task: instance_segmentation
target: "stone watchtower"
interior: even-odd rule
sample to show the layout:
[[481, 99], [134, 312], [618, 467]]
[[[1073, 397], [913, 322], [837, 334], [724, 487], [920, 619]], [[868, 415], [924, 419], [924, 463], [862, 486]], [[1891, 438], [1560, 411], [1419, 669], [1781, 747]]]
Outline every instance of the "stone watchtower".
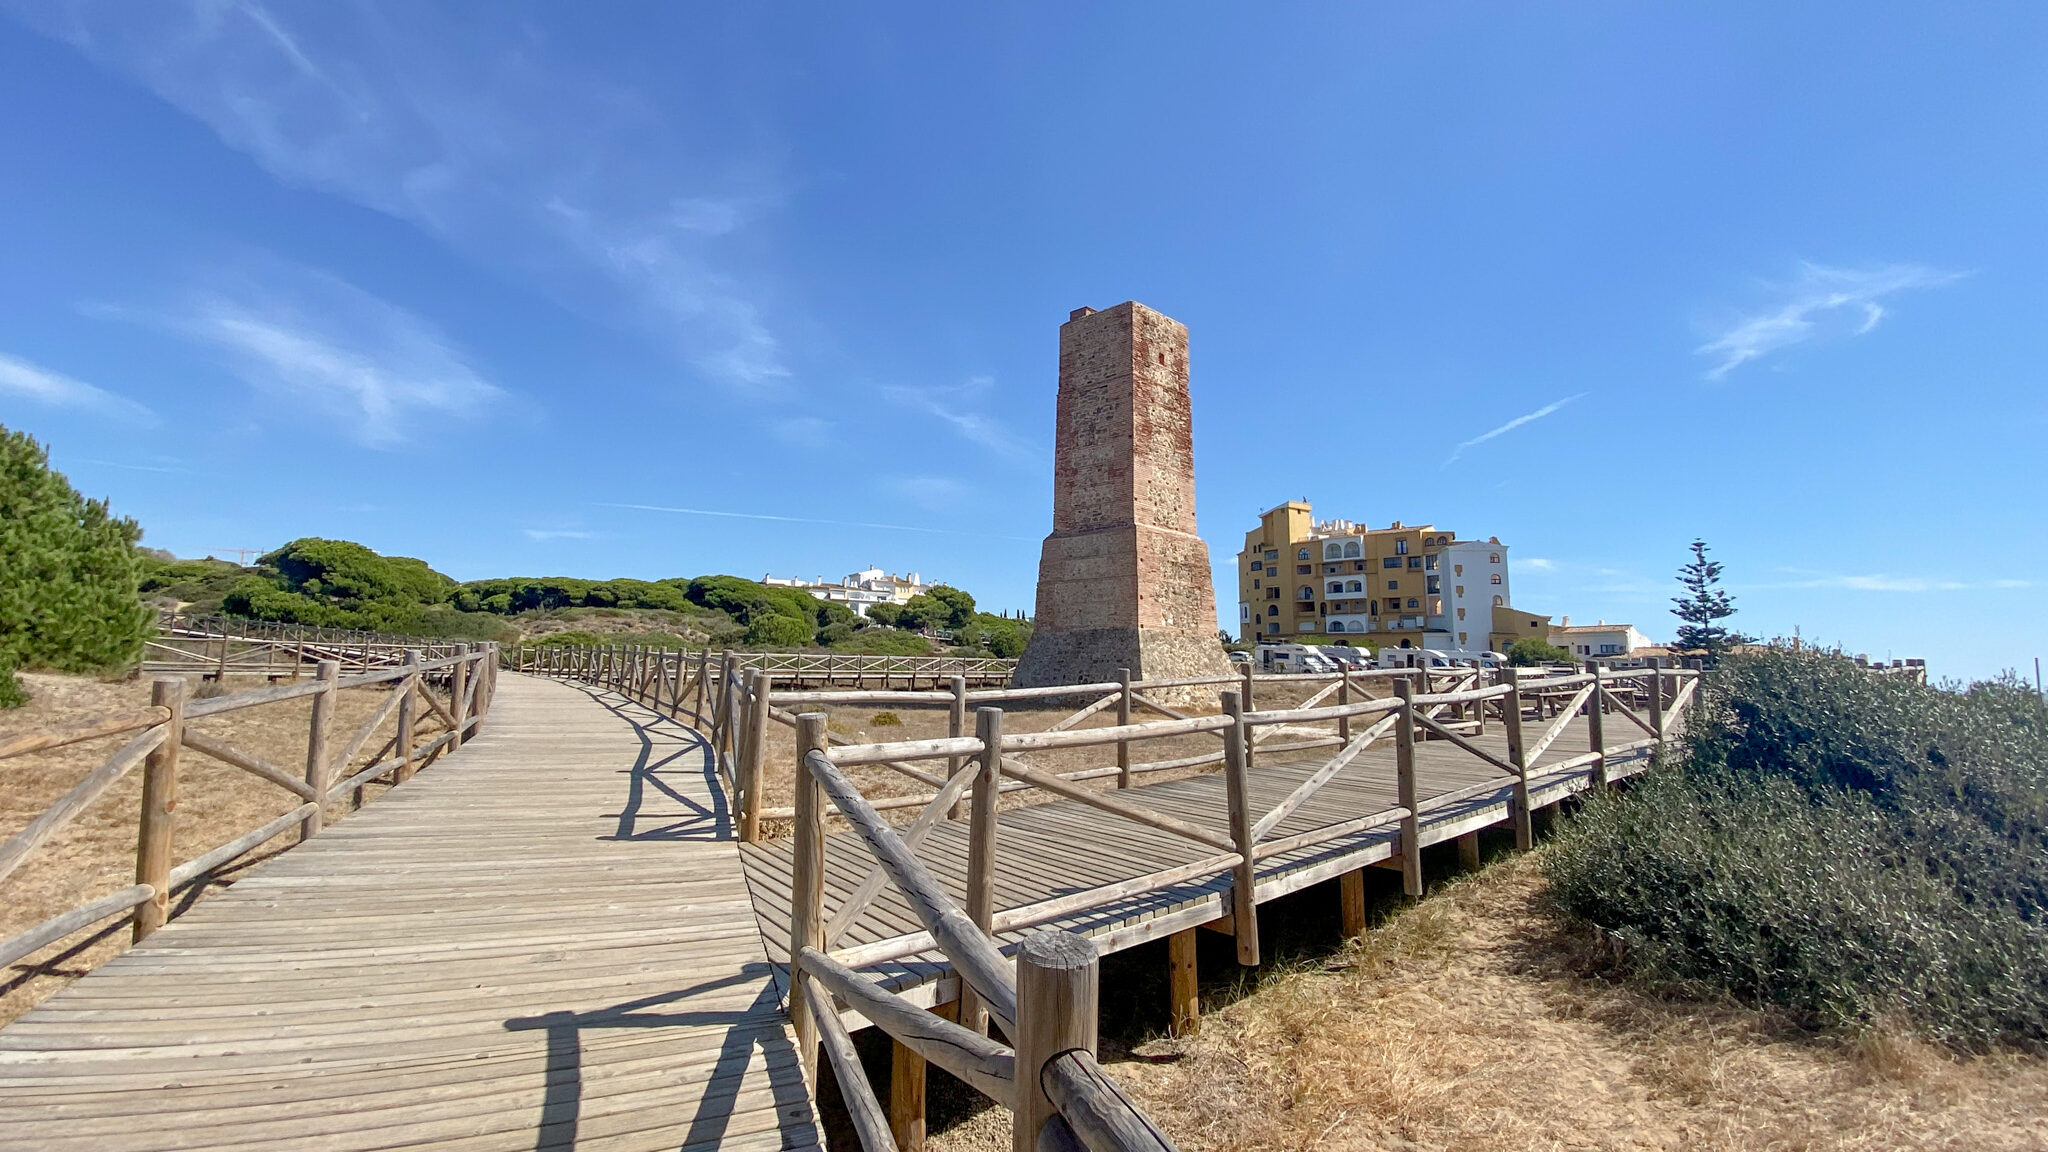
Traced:
[[1033, 636], [1012, 678], [1019, 687], [1110, 681], [1125, 667], [1138, 679], [1227, 674], [1231, 668], [1219, 644], [1209, 554], [1196, 531], [1186, 327], [1134, 301], [1103, 311], [1078, 308], [1060, 331], [1053, 530], [1042, 545]]

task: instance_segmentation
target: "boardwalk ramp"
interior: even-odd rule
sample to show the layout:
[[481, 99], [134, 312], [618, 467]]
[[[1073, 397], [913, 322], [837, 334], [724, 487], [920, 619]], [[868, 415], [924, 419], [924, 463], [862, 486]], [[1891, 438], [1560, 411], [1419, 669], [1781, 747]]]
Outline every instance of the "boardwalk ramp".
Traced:
[[97, 1150], [273, 1146], [300, 1149], [768, 1149], [821, 1147], [819, 1130], [765, 955], [722, 796], [700, 739], [686, 728], [588, 688], [506, 674], [482, 736], [308, 843], [270, 861], [0, 1031], [0, 1130], [8, 1147]]

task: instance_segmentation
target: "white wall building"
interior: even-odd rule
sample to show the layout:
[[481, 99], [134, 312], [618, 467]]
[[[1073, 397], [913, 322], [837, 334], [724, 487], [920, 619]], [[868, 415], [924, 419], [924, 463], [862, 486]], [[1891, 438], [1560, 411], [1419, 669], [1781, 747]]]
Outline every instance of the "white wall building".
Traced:
[[1508, 547], [1495, 540], [1450, 542], [1441, 549], [1438, 572], [1430, 581], [1430, 592], [1439, 595], [1442, 613], [1429, 619], [1429, 628], [1442, 632], [1449, 643], [1447, 653], [1461, 657], [1488, 651], [1493, 625], [1493, 607], [1511, 605], [1508, 569]]
[[1549, 629], [1548, 642], [1579, 659], [1626, 656], [1637, 650], [1654, 646], [1649, 638], [1629, 624], [1607, 624], [1604, 620], [1592, 625], [1572, 625], [1568, 615]]
[[810, 582], [797, 578], [778, 578], [765, 574], [761, 582], [765, 585], [800, 588], [817, 599], [847, 604], [857, 615], [866, 616], [869, 606], [882, 603], [903, 604], [929, 587], [915, 571], [899, 577], [874, 566], [848, 575], [836, 582], [826, 582], [821, 575]]

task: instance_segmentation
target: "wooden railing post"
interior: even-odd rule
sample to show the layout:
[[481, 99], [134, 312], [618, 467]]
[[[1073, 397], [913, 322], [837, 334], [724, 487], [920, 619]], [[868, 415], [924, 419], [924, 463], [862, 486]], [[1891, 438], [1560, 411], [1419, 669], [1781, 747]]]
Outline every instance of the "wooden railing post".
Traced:
[[321, 660], [316, 667], [316, 680], [322, 682], [321, 690], [312, 695], [305, 781], [312, 790], [312, 802], [316, 808], [301, 821], [301, 841], [308, 839], [323, 829], [326, 797], [330, 784], [329, 775], [328, 748], [339, 664], [336, 660]]
[[[1117, 724], [1122, 727], [1131, 723], [1133, 704], [1132, 674], [1129, 668], [1120, 668], [1118, 674], [1120, 693], [1117, 706]], [[1117, 788], [1126, 789], [1131, 786], [1132, 779], [1129, 742], [1121, 738], [1116, 742]]]
[[[1341, 677], [1338, 688], [1338, 705], [1342, 706], [1350, 704], [1351, 674], [1348, 666], [1339, 671]], [[1349, 716], [1340, 716], [1338, 720], [1338, 737], [1343, 744], [1348, 745], [1351, 738], [1351, 720]]]
[[[1000, 768], [1003, 713], [1000, 708], [987, 707], [976, 710], [976, 738], [984, 747], [978, 758], [979, 769], [972, 787], [969, 851], [965, 906], [967, 917], [985, 936], [992, 933], [994, 908], [997, 818], [1001, 779]], [[988, 1013], [979, 996], [962, 980], [960, 1023], [979, 1034], [986, 1032]]]
[[451, 752], [459, 750], [463, 743], [468, 716], [468, 688], [469, 662], [467, 658], [469, 646], [465, 643], [455, 645], [457, 654], [451, 675], [452, 695], [450, 712], [454, 722], [454, 733], [447, 746]]
[[[966, 727], [967, 689], [965, 677], [956, 675], [950, 678], [951, 701], [949, 702], [948, 733], [949, 738], [957, 738], [964, 735]], [[948, 777], [958, 774], [965, 765], [965, 756], [953, 756], [948, 758]], [[959, 819], [961, 812], [962, 804], [957, 800], [948, 811], [948, 819]]]
[[1225, 781], [1231, 839], [1241, 858], [1233, 870], [1232, 917], [1238, 962], [1245, 967], [1259, 964], [1260, 949], [1256, 914], [1253, 821], [1248, 792], [1250, 730], [1244, 719], [1244, 709], [1239, 692], [1227, 691], [1221, 694], [1222, 712], [1233, 719], [1233, 726], [1226, 731], [1225, 760]]
[[177, 805], [179, 752], [182, 743], [186, 686], [182, 677], [167, 677], [153, 681], [151, 704], [170, 710], [164, 725], [165, 739], [145, 758], [135, 873], [135, 883], [151, 885], [154, 895], [135, 907], [132, 920], [132, 941], [139, 942], [167, 921], [173, 859], [175, 810]]
[[1509, 667], [1503, 670], [1508, 690], [1502, 701], [1502, 715], [1509, 761], [1516, 769], [1511, 817], [1516, 849], [1528, 852], [1533, 846], [1533, 813], [1531, 809], [1520, 690], [1520, 668]]
[[827, 744], [825, 713], [802, 713], [798, 718], [790, 938], [789, 943], [790, 969], [788, 1010], [797, 1043], [799, 1058], [806, 1080], [816, 1088], [818, 1028], [804, 996], [796, 994], [796, 959], [805, 948], [818, 947], [822, 939], [825, 854], [823, 789], [805, 761], [810, 752], [822, 752]]
[[396, 753], [398, 764], [394, 772], [394, 783], [401, 783], [412, 777], [416, 770], [414, 751], [414, 728], [417, 722], [418, 693], [423, 690], [418, 669], [420, 654], [417, 649], [408, 649], [404, 655], [403, 664], [408, 670], [408, 677], [401, 681], [399, 689], [404, 694], [398, 706], [397, 715]]
[[708, 701], [708, 673], [710, 654], [708, 646], [699, 651], [694, 700], [691, 712], [701, 725], [706, 720], [704, 712]]
[[736, 782], [740, 795], [740, 838], [742, 842], [755, 842], [759, 837], [763, 764], [766, 752], [772, 708], [773, 674], [764, 670], [754, 673], [752, 684], [751, 730], [748, 753], [737, 775]]
[[1394, 685], [1400, 704], [1396, 726], [1397, 802], [1407, 811], [1401, 821], [1400, 841], [1404, 892], [1411, 897], [1421, 897], [1424, 892], [1421, 865], [1420, 827], [1414, 757], [1415, 752], [1414, 685], [1410, 676], [1396, 677]]
[[1663, 751], [1665, 742], [1662, 734], [1664, 727], [1663, 661], [1662, 657], [1650, 657], [1648, 661], [1649, 675], [1646, 681], [1648, 687], [1647, 710], [1650, 726], [1655, 734], [1652, 755], [1660, 755]]
[[1588, 697], [1586, 706], [1589, 746], [1595, 757], [1591, 765], [1591, 779], [1594, 786], [1605, 787], [1609, 782], [1608, 766], [1605, 751], [1603, 714], [1606, 702], [1606, 691], [1599, 662], [1589, 659], [1584, 666], [1593, 678], [1593, 689]]
[[1036, 1152], [1042, 1130], [1059, 1112], [1044, 1089], [1042, 1073], [1053, 1058], [1077, 1050], [1096, 1055], [1099, 1006], [1099, 958], [1093, 942], [1069, 932], [1046, 930], [1025, 938], [1016, 954], [1017, 1017], [1018, 1035], [1014, 1038], [1016, 1099], [1013, 1103], [1013, 1152]]
[[[1241, 686], [1240, 703], [1243, 711], [1255, 711], [1253, 687], [1253, 668], [1248, 662], [1241, 669]], [[1243, 766], [1247, 772], [1254, 766], [1254, 748], [1247, 732], [1243, 753]]]

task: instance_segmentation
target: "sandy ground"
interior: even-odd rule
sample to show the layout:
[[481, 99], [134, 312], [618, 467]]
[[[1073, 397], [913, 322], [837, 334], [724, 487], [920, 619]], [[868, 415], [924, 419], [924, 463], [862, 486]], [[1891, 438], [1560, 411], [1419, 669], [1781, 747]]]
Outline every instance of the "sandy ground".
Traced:
[[[1162, 1040], [1154, 1007], [1122, 1014], [1112, 979], [1136, 980], [1148, 1000], [1164, 997], [1128, 966], [1104, 965], [1104, 1053], [1112, 1073], [1186, 1150], [1738, 1149], [1826, 1152], [1873, 1149], [2048, 1149], [2048, 1062], [2015, 1054], [1960, 1060], [1895, 1033], [1812, 1035], [1768, 1014], [1731, 1005], [1661, 1000], [1615, 979], [1601, 950], [1542, 911], [1542, 881], [1532, 859], [1508, 857], [1394, 915], [1355, 944], [1302, 949], [1245, 985], [1233, 987], [1228, 952], [1203, 951], [1205, 1018], [1198, 1036]], [[931, 1150], [955, 1152], [1009, 1147], [1009, 1114], [935, 1073]], [[866, 1039], [872, 1077], [886, 1085], [887, 1046]], [[1278, 902], [1262, 909], [1262, 925], [1286, 909]], [[1163, 957], [1124, 955], [1163, 968]]]
[[[0, 938], [7, 938], [64, 911], [133, 883], [142, 772], [138, 765], [0, 883]], [[181, 863], [299, 806], [300, 800], [280, 787], [187, 748], [181, 753], [174, 858]], [[14, 835], [136, 734], [129, 733], [0, 761], [0, 840]], [[128, 945], [128, 921], [124, 916], [83, 931], [0, 970], [0, 1024], [12, 1019]], [[148, 680], [103, 681], [85, 677], [24, 673], [21, 678], [33, 698], [25, 707], [0, 713], [0, 734], [81, 721], [94, 715], [146, 706], [151, 695]], [[288, 770], [303, 770], [311, 706], [307, 698], [240, 710], [192, 722], [193, 727]], [[384, 701], [387, 689], [368, 687], [341, 691], [335, 705], [332, 741], [342, 746]], [[215, 877], [227, 884], [250, 864], [295, 844], [299, 834], [293, 829]], [[197, 883], [173, 895], [174, 914], [219, 885]], [[389, 720], [354, 762], [365, 766], [396, 725]], [[229, 678], [229, 692], [265, 687], [263, 678]], [[195, 678], [189, 691], [203, 691]]]

